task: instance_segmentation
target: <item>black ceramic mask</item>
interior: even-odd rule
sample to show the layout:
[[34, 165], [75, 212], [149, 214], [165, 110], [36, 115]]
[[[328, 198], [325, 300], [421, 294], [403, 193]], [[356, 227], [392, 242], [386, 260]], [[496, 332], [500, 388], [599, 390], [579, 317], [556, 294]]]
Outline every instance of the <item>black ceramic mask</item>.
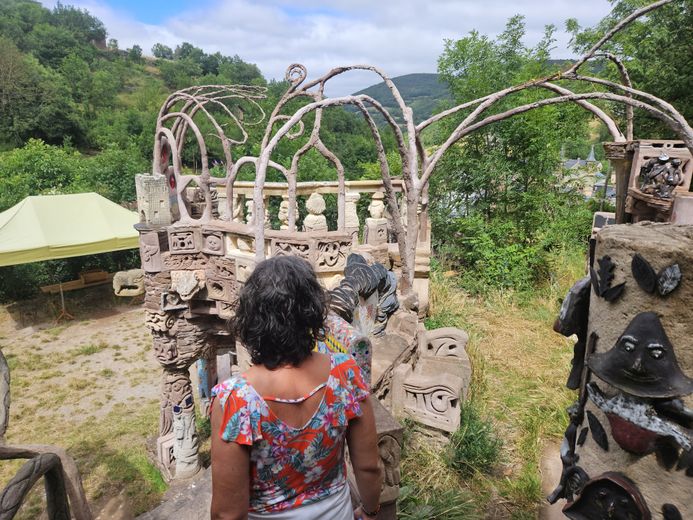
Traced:
[[563, 509], [563, 513], [572, 520], [651, 520], [651, 515], [643, 497], [633, 482], [622, 474], [612, 472], [608, 472], [588, 482], [577, 499]]
[[693, 380], [684, 374], [678, 364], [673, 346], [669, 340], [657, 315], [652, 312], [645, 312], [637, 315], [629, 324], [613, 348], [606, 352], [592, 355], [587, 363], [595, 375], [607, 383], [622, 391], [635, 396], [649, 398], [673, 398], [693, 393]]

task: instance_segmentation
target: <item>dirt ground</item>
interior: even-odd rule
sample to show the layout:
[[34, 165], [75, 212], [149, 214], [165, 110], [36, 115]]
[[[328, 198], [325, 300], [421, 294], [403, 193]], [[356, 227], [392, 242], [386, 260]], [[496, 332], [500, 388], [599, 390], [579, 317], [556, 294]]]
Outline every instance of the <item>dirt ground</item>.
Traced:
[[[65, 447], [75, 459], [82, 475], [87, 496], [96, 516], [102, 518], [129, 518], [156, 505], [166, 487], [145, 451], [147, 438], [157, 435], [160, 369], [151, 352], [151, 337], [144, 325], [144, 313], [140, 305], [132, 305], [127, 301], [114, 301], [104, 292], [103, 306], [99, 304], [98, 292], [94, 301], [85, 306], [67, 307], [77, 318], [57, 323], [52, 320], [25, 326], [26, 321], [4, 307], [0, 309], [0, 346], [11, 370], [11, 412], [6, 438], [8, 444], [32, 443], [53, 444]], [[42, 508], [41, 484], [21, 509], [21, 518], [36, 518]], [[3, 462], [0, 466], [0, 481], [6, 484], [19, 466], [19, 462]]]

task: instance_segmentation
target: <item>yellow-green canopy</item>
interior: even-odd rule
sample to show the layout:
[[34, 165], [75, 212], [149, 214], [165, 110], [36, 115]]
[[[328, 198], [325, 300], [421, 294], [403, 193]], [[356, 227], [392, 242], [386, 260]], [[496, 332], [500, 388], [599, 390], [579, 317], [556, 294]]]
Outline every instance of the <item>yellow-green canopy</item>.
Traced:
[[133, 227], [138, 221], [138, 215], [95, 193], [82, 193], [78, 194], [34, 196], [28, 197], [16, 205], [0, 214], [0, 266], [4, 266], [107, 252], [138, 247], [138, 233]]

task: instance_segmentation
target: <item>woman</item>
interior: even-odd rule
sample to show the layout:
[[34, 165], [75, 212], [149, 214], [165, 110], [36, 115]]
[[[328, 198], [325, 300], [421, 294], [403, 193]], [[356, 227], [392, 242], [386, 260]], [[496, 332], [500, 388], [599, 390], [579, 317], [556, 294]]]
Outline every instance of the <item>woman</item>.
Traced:
[[[313, 351], [321, 337], [327, 309], [326, 297], [309, 263], [296, 257], [280, 256], [259, 263], [241, 291], [233, 325], [236, 336], [250, 352], [253, 366], [244, 374], [233, 377], [213, 388], [212, 419], [212, 519], [332, 520], [373, 519], [377, 516], [382, 477], [379, 467], [374, 416], [367, 390], [355, 361], [346, 354], [324, 354]], [[362, 505], [352, 511], [344, 455], [344, 440], [347, 444]]]

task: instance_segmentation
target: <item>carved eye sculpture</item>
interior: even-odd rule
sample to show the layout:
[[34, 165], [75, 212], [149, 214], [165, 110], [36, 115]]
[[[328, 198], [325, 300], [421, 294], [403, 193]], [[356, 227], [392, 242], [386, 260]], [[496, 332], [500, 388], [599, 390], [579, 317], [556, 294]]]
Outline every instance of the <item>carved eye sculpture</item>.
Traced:
[[666, 351], [664, 346], [655, 343], [648, 345], [648, 349], [650, 356], [656, 360], [658, 360], [664, 357]]
[[623, 337], [621, 341], [621, 345], [624, 351], [630, 353], [634, 351], [636, 347], [636, 340], [633, 338], [627, 337]]

